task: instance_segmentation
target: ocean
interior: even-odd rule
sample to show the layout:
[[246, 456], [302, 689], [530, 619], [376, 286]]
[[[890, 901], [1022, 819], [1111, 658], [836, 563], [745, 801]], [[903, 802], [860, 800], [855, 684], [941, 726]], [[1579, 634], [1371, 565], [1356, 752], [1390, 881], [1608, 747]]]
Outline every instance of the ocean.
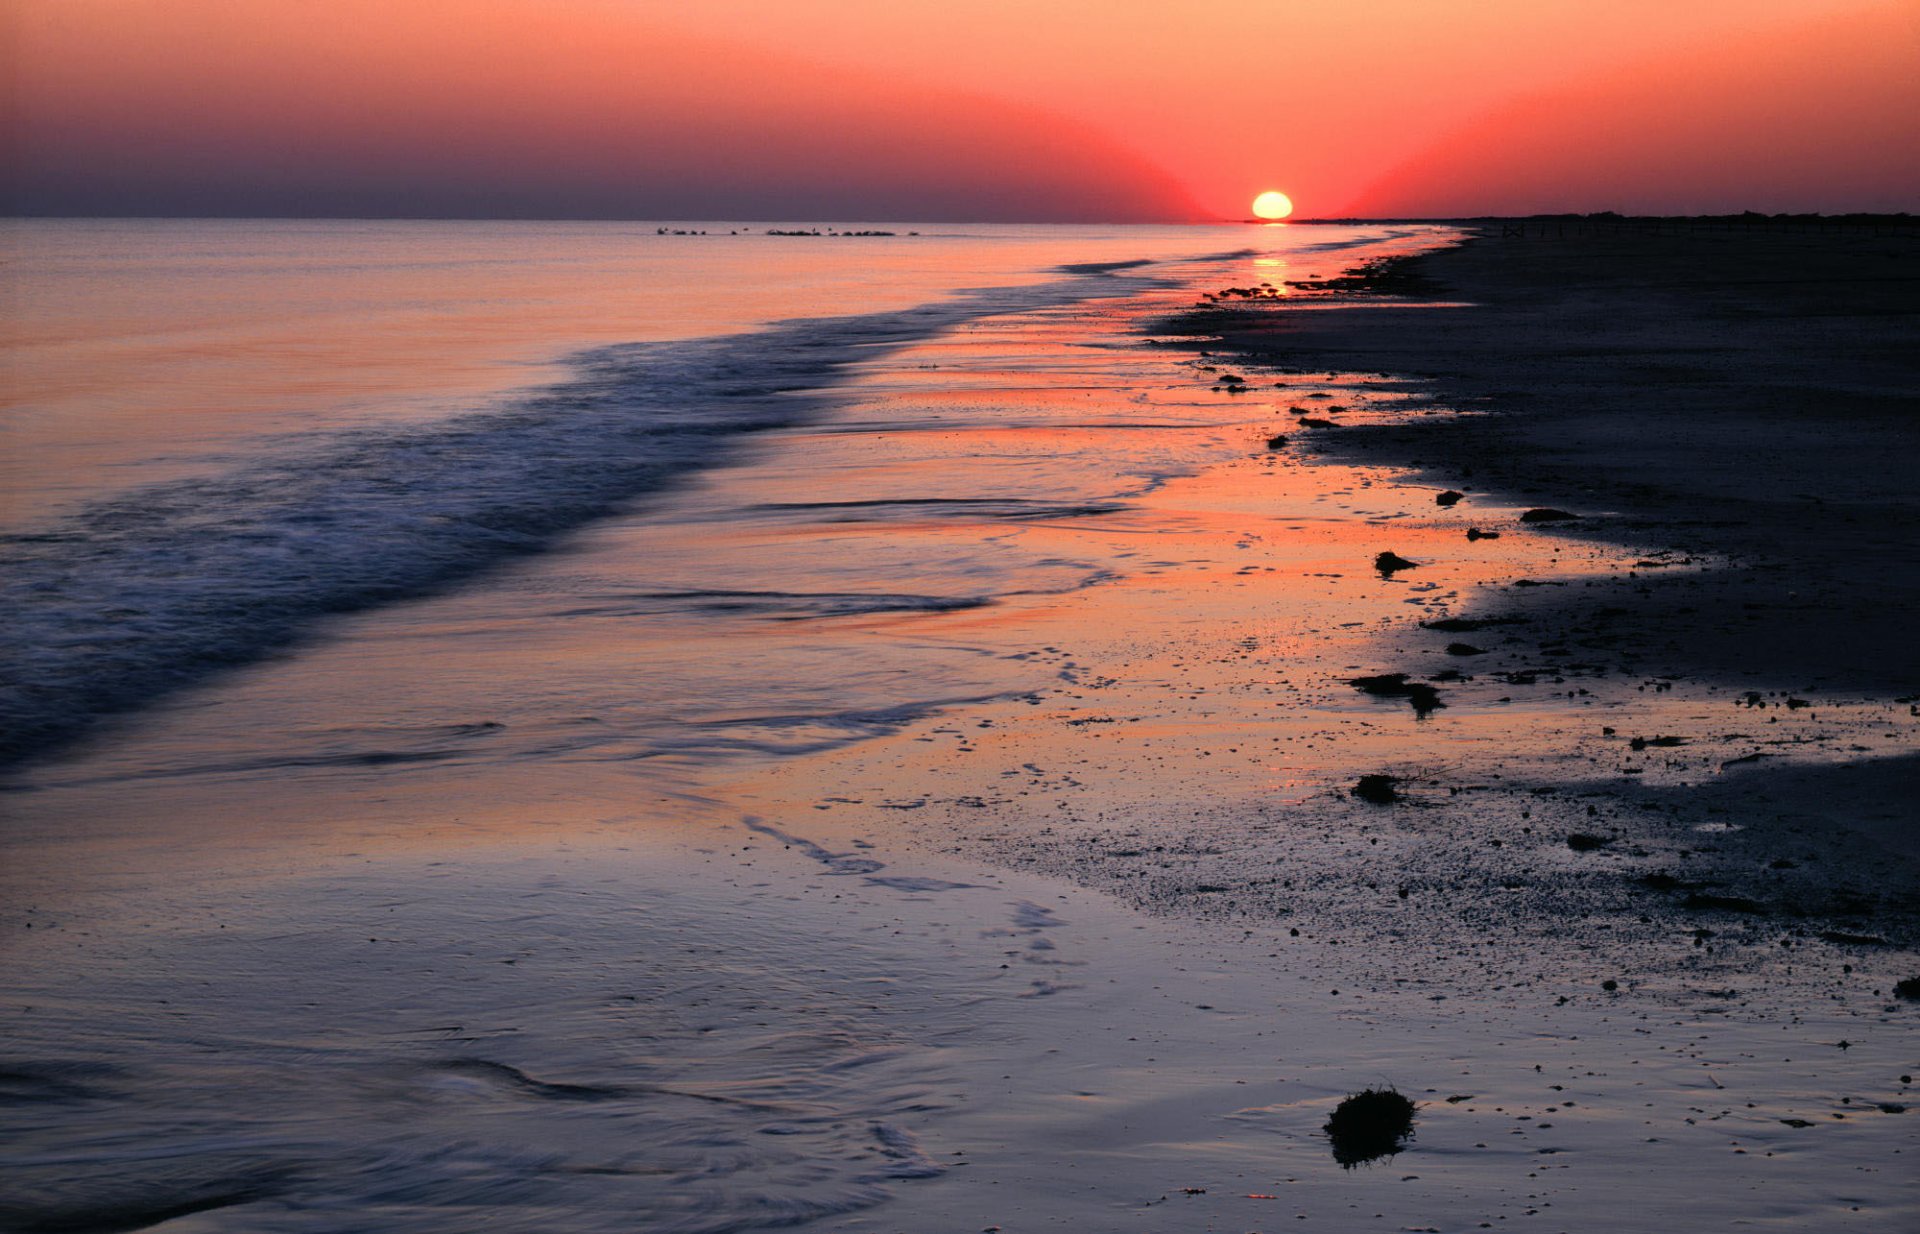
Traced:
[[[969, 395], [1013, 370], [1039, 392], [1066, 379], [1110, 388], [1146, 350], [1127, 317], [1164, 307], [1196, 279], [1270, 283], [1414, 242], [1416, 228], [897, 227], [895, 236], [776, 236], [757, 226], [584, 224], [36, 221], [11, 224], [13, 311], [9, 316], [4, 595], [15, 633], [5, 664], [5, 754], [33, 756], [321, 635], [327, 622], [392, 606], [455, 589], [521, 591], [532, 579], [508, 566], [630, 529], [648, 543], [595, 579], [554, 579], [538, 622], [605, 634], [755, 612], [783, 618], [987, 605], [1009, 591], [1082, 585], [1105, 567], [1034, 563], [1010, 552], [949, 564], [901, 560], [881, 542], [819, 567], [714, 552], [739, 528], [817, 520], [845, 482], [846, 460], [797, 450], [792, 500], [729, 505], [726, 462], [796, 435], [818, 441], [861, 401], [860, 434], [903, 488], [862, 496], [865, 521], [915, 516], [1032, 520], [1061, 505], [1110, 503], [1141, 477], [1099, 474], [1101, 445], [1036, 451], [1016, 478], [995, 461], [971, 476], [927, 456], [918, 436], [1005, 425], [1005, 408]], [[270, 724], [325, 727], [320, 747], [284, 728], [255, 759], [443, 756], [443, 745], [347, 738], [358, 717], [318, 716], [316, 701], [277, 712]], [[683, 682], [596, 698], [576, 680], [565, 684], [568, 711], [602, 716], [595, 735], [545, 733], [539, 747], [631, 741], [631, 726], [607, 717], [689, 694]], [[430, 689], [410, 697], [406, 724], [500, 723]], [[837, 713], [878, 714], [927, 701], [853, 689], [836, 672]], [[1098, 320], [1104, 343], [1060, 337], [1062, 314]], [[786, 674], [752, 710], [792, 710], [778, 694], [812, 673]], [[509, 692], [524, 701], [560, 684], [546, 672]], [[648, 736], [648, 749], [690, 740], [682, 724]], [[658, 527], [693, 518], [685, 533], [659, 544]]]
[[[222, 1234], [828, 1230], [842, 1232], [1531, 1226], [1661, 1231], [1676, 1219], [1910, 1229], [1914, 1205], [1887, 1188], [1911, 1145], [1910, 1036], [1882, 995], [1902, 958], [1877, 918], [1767, 916], [1762, 907], [1895, 880], [1764, 794], [1753, 764], [1835, 769], [1911, 748], [1908, 700], [1656, 671], [1665, 632], [1609, 645], [1609, 604], [1729, 573], [1691, 534], [1606, 511], [1601, 493], [1468, 448], [1482, 404], [1443, 405], [1419, 374], [1373, 371], [1394, 329], [1467, 339], [1492, 309], [1313, 286], [1362, 263], [1462, 240], [1445, 226], [1040, 227], [728, 224], [18, 221], [8, 223], [0, 730], [0, 1228]], [[1341, 1096], [1387, 1084], [1419, 1105], [1404, 1156], [1348, 1170], [1321, 1130]], [[1262, 331], [1257, 366], [1193, 330], [1223, 298]], [[1522, 386], [1589, 340], [1516, 328]], [[1540, 251], [1481, 240], [1441, 259], [1524, 270]], [[1659, 308], [1627, 323], [1641, 346], [1667, 346]], [[1544, 502], [1577, 507], [1573, 530], [1523, 517]], [[1576, 268], [1613, 278], [1611, 249]]]
[[[766, 225], [36, 221], [9, 223], [4, 699], [10, 952], [6, 1215], [36, 1228], [345, 1229], [728, 1230], [859, 1217], [914, 1180], [944, 1175], [912, 1128], [947, 1109], [1009, 1050], [1078, 1030], [1012, 1036], [997, 1018], [1062, 989], [1050, 909], [964, 869], [898, 868], [890, 843], [819, 830], [832, 810], [865, 800], [879, 819], [907, 819], [943, 791], [886, 743], [963, 763], [1010, 713], [1103, 684], [1072, 648], [1075, 630], [1122, 629], [1097, 598], [1120, 581], [1175, 571], [1197, 527], [1152, 505], [1156, 494], [1223, 461], [1266, 458], [1273, 395], [1236, 393], [1148, 331], [1207, 287], [1286, 284], [1445, 239], [1433, 228], [894, 226], [892, 236], [773, 236]], [[891, 761], [856, 795], [833, 758], [869, 746]], [[763, 850], [790, 864], [743, 876]], [[953, 896], [989, 897], [952, 918]]]

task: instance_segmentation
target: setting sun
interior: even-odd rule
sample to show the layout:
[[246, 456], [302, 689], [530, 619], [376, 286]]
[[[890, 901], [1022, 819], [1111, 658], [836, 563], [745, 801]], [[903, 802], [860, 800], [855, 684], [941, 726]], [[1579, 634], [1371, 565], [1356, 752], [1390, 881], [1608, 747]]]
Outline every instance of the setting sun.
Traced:
[[1277, 191], [1266, 191], [1257, 196], [1252, 203], [1253, 214], [1264, 220], [1279, 220], [1287, 218], [1293, 211], [1293, 204], [1289, 197]]

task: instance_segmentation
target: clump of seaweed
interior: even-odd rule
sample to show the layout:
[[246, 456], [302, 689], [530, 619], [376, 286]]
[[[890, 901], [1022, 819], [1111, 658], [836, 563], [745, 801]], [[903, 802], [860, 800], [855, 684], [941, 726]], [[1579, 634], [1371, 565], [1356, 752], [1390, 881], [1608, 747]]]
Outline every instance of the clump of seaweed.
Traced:
[[1417, 718], [1425, 718], [1431, 711], [1446, 706], [1439, 698], [1438, 690], [1430, 684], [1410, 681], [1406, 673], [1389, 673], [1350, 679], [1349, 684], [1362, 692], [1376, 697], [1405, 698], [1413, 708]]
[[1411, 1136], [1416, 1104], [1390, 1086], [1352, 1094], [1338, 1103], [1323, 1129], [1331, 1142], [1335, 1160], [1345, 1168], [1397, 1153]]
[[1350, 795], [1375, 805], [1386, 805], [1402, 800], [1397, 788], [1398, 778], [1390, 775], [1380, 774], [1368, 774], [1360, 777], [1356, 784], [1348, 790]]

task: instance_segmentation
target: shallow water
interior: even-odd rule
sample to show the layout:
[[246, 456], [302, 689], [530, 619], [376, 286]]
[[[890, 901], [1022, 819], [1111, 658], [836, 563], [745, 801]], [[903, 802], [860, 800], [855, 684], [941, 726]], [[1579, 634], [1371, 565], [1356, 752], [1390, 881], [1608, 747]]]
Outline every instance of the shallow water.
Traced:
[[727, 875], [679, 859], [671, 881], [621, 853], [619, 866], [548, 854], [449, 867], [438, 863], [331, 869], [213, 904], [153, 895], [80, 923], [44, 912], [32, 944], [14, 951], [20, 980], [4, 1092], [9, 1182], [0, 1209], [27, 1228], [135, 1228], [197, 1213], [184, 1228], [218, 1230], [441, 1230], [469, 1222], [502, 1229], [721, 1231], [781, 1225], [866, 1208], [886, 1197], [885, 1184], [940, 1173], [899, 1120], [952, 1103], [938, 1034], [967, 1035], [969, 1007], [994, 996], [999, 970], [942, 938], [901, 940], [818, 904], [795, 879], [768, 905]]
[[[16, 369], [44, 377], [15, 420], [45, 465], [22, 470], [7, 595], [20, 627], [12, 707], [40, 718], [5, 800], [9, 1130], [26, 1214], [196, 1229], [446, 1228], [486, 1211], [501, 1228], [731, 1230], [832, 1215], [847, 1228], [887, 1228], [883, 1199], [974, 1193], [955, 1151], [998, 1146], [997, 1174], [1045, 1193], [1073, 1134], [1145, 1125], [1184, 1091], [1210, 1094], [1181, 1141], [1092, 1152], [1126, 1183], [1085, 1202], [1152, 1222], [1158, 1195], [1210, 1161], [1257, 1169], [1277, 1136], [1315, 1165], [1320, 1101], [1370, 1080], [1328, 1031], [1295, 1090], [1236, 1095], [1209, 1050], [1265, 1050], [1246, 1036], [1182, 1029], [1183, 1062], [1050, 1061], [1089, 1021], [1032, 1019], [1075, 986], [1038, 896], [956, 886], [980, 875], [894, 863], [904, 836], [1074, 870], [1241, 858], [1230, 844], [1146, 858], [1202, 802], [1330, 888], [1395, 877], [1368, 827], [1323, 826], [1331, 776], [1367, 768], [1503, 767], [1516, 747], [1570, 775], [1598, 774], [1589, 699], [1480, 676], [1428, 719], [1344, 684], [1382, 664], [1381, 636], [1467, 604], [1488, 583], [1545, 577], [1567, 587], [1635, 560], [1614, 547], [1516, 535], [1460, 549], [1463, 525], [1516, 513], [1481, 503], [1435, 512], [1430, 491], [1379, 470], [1322, 464], [1294, 409], [1355, 421], [1419, 413], [1396, 382], [1326, 373], [1266, 374], [1242, 394], [1220, 388], [1220, 365], [1142, 333], [1201, 288], [1320, 275], [1450, 234], [1417, 229], [997, 229], [889, 240], [660, 237], [622, 227], [49, 226], [37, 293], [65, 332], [26, 339]], [[1640, 771], [1674, 783], [1757, 747], [1724, 731], [1725, 700], [1620, 683], [1611, 712], [1700, 742]], [[1468, 1169], [1399, 1209], [1417, 1223], [1448, 1187], [1475, 1224], [1528, 1198]], [[1164, 971], [1113, 970], [1095, 1022], [1111, 1033]], [[159, 328], [196, 254], [212, 272], [184, 288], [203, 348]], [[914, 1210], [974, 1230], [1005, 1214], [979, 1196]], [[1005, 1086], [993, 1052], [1019, 1036], [1034, 1081]], [[1427, 562], [1389, 579], [1367, 565], [1385, 547]], [[1484, 1130], [1424, 1141], [1455, 1167]], [[1373, 1044], [1360, 1064], [1408, 1063], [1413, 1047]], [[1787, 714], [1780, 743], [1832, 721]], [[1307, 1178], [1334, 1209], [1368, 1198]], [[82, 370], [117, 373], [107, 401]], [[1188, 1173], [1148, 1175], [1157, 1153]]]
[[[1220, 427], [1243, 416], [1134, 337], [1140, 314], [1179, 301], [1191, 277], [1285, 277], [1287, 262], [1425, 240], [1408, 233], [1218, 229], [1012, 229], [888, 240], [657, 237], [634, 228], [259, 224], [21, 224], [23, 313], [11, 349], [9, 749], [35, 756], [9, 792], [10, 1045], [7, 1063], [16, 1218], [136, 1227], [171, 1217], [197, 1228], [328, 1228], [378, 1212], [382, 1228], [432, 1228], [480, 1208], [530, 1229], [743, 1229], [866, 1207], [897, 1180], [933, 1171], [897, 1120], [943, 1103], [926, 1041], [899, 1038], [882, 1007], [910, 1008], [916, 1033], [965, 1038], [975, 989], [944, 935], [911, 946], [833, 938], [844, 922], [749, 914], [738, 893], [637, 880], [563, 888], [533, 867], [487, 866], [471, 845], [630, 827], [697, 836], [733, 818], [710, 773], [845, 748], [958, 706], [1025, 695], [1058, 671], [955, 630], [917, 632], [911, 622], [1070, 596], [1116, 576], [1104, 553], [1059, 554], [1035, 528], [1128, 517], [1130, 500], [1241, 446]], [[408, 873], [314, 876], [356, 849], [410, 854]], [[384, 964], [368, 920], [405, 937], [406, 962]]]
[[[652, 235], [640, 227], [324, 224], [17, 223], [19, 324], [8, 344], [12, 473], [4, 598], [15, 629], [1, 697], [11, 755], [57, 747], [100, 720], [289, 644], [323, 618], [442, 590], [563, 538], [726, 459], [751, 434], [815, 421], [830, 411], [821, 392], [905, 346], [1006, 314], [1136, 293], [1192, 270], [1172, 263], [1253, 238], [1261, 251], [1320, 250], [1365, 236], [1296, 237], [1285, 229], [1018, 229], [882, 238]], [[745, 575], [708, 584], [715, 605], [780, 589]], [[859, 590], [888, 592], [888, 570], [863, 566]], [[900, 587], [897, 605], [948, 604]], [[1230, 268], [1254, 259], [1246, 249], [1200, 266]], [[514, 387], [559, 372], [566, 374], [528, 392]]]

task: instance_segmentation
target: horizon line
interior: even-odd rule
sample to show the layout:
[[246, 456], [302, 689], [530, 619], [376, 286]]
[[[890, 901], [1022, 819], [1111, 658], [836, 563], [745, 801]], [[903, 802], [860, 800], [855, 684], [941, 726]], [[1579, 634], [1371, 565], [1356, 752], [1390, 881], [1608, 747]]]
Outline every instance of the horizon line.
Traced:
[[42, 221], [211, 222], [424, 222], [575, 223], [623, 223], [659, 226], [756, 226], [760, 225], [859, 226], [1248, 226], [1493, 223], [1550, 220], [1612, 221], [1872, 219], [1889, 220], [1920, 220], [1914, 211], [1762, 211], [1746, 210], [1658, 214], [1633, 214], [1610, 210], [1535, 212], [1521, 214], [1296, 216], [1277, 220], [1253, 218], [1161, 219], [1013, 219], [997, 218], [933, 219], [789, 218], [648, 217], [620, 215], [389, 214], [187, 214], [0, 212], [0, 220], [11, 222]]

